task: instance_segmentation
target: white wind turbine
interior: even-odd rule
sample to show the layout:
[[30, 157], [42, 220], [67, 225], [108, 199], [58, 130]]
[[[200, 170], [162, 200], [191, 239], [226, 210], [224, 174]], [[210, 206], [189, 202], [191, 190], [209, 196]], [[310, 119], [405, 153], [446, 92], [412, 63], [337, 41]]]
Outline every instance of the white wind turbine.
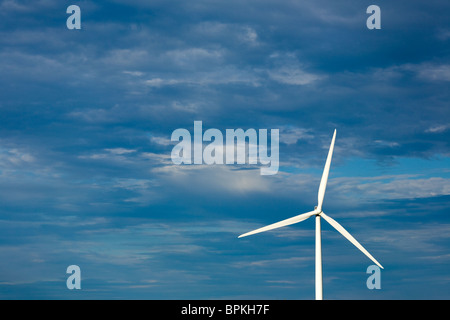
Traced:
[[315, 286], [316, 300], [322, 300], [323, 296], [322, 281], [322, 263], [321, 240], [321, 224], [320, 217], [322, 217], [332, 226], [376, 264], [381, 268], [383, 268], [379, 262], [349, 233], [337, 222], [322, 211], [322, 208], [329, 172], [334, 146], [336, 134], [336, 130], [335, 129], [324, 169], [318, 192], [318, 204], [313, 211], [298, 215], [264, 227], [246, 233], [239, 236], [239, 238], [270, 230], [297, 223], [307, 219], [312, 216], [316, 215], [315, 242]]

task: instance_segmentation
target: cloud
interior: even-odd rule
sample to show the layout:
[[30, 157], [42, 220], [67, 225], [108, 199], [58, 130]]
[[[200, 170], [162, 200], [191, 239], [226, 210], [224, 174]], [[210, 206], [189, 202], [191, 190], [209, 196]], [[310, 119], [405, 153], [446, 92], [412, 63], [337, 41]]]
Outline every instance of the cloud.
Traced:
[[378, 140], [376, 140], [373, 142], [382, 146], [391, 147], [389, 148], [394, 148], [399, 146], [399, 143], [390, 141]]
[[422, 225], [418, 225], [407, 223], [404, 227], [388, 230], [384, 230], [380, 236], [373, 234], [368, 239], [376, 238], [392, 247], [392, 250], [404, 252], [413, 252], [418, 253], [415, 259], [421, 259], [426, 258], [427, 260], [434, 256], [435, 263], [440, 263], [450, 258], [446, 255], [442, 255], [435, 256], [436, 252], [440, 252], [440, 242], [449, 237], [450, 225], [447, 223], [434, 223]]
[[438, 126], [433, 126], [425, 130], [425, 132], [430, 133], [439, 133], [447, 131], [450, 127], [450, 125], [436, 125]]
[[139, 71], [123, 71], [124, 74], [127, 74], [133, 76], [140, 77], [144, 75], [144, 73]]
[[188, 48], [186, 49], [180, 49], [170, 50], [165, 52], [165, 56], [173, 63], [181, 67], [190, 69], [190, 67], [199, 65], [200, 63], [204, 63], [207, 65], [215, 64], [216, 63], [220, 63], [223, 58], [223, 54], [224, 54], [222, 50], [199, 48]]
[[358, 201], [367, 201], [371, 199], [381, 200], [384, 199], [410, 199], [434, 197], [450, 194], [450, 180], [445, 178], [438, 177], [422, 178], [415, 176], [393, 175], [395, 176], [388, 176], [352, 178], [334, 178], [329, 184], [335, 188], [335, 193], [349, 198], [357, 196]]
[[[0, 3], [2, 23], [0, 34], [0, 190], [0, 277], [2, 297], [65, 297], [64, 268], [68, 262], [80, 264], [93, 291], [80, 293], [90, 297], [154, 297], [158, 298], [213, 297], [266, 297], [298, 297], [299, 290], [277, 292], [274, 284], [298, 284], [298, 274], [309, 271], [314, 254], [291, 255], [313, 249], [313, 220], [272, 234], [243, 241], [237, 240], [237, 235], [313, 208], [317, 201], [317, 190], [333, 129], [338, 133], [326, 198], [327, 207], [365, 236], [360, 240], [380, 249], [371, 252], [398, 270], [410, 266], [426, 284], [394, 292], [393, 296], [409, 297], [427, 292], [444, 298], [449, 289], [430, 288], [429, 279], [448, 279], [444, 263], [441, 270], [436, 262], [448, 262], [448, 225], [446, 216], [449, 193], [449, 124], [448, 3], [410, 1], [407, 6], [394, 2], [383, 12], [382, 32], [368, 32], [365, 26], [366, 11], [349, 0], [308, 2], [263, 0], [253, 1], [173, 1], [113, 0], [107, 5], [82, 1], [82, 30], [73, 33], [65, 28], [65, 7], [55, 0], [25, 1], [6, 0]], [[280, 128], [280, 171], [275, 176], [260, 176], [259, 166], [215, 165], [175, 166], [170, 159], [172, 130], [191, 127], [194, 120], [201, 120], [210, 128]], [[346, 260], [345, 250], [336, 245], [329, 259]], [[329, 292], [339, 292], [335, 281], [329, 281]], [[434, 262], [431, 270], [422, 267], [427, 258]], [[333, 274], [344, 274], [329, 264]], [[280, 267], [284, 277], [273, 276]], [[407, 280], [402, 272], [398, 282]]]
[[308, 129], [293, 127], [287, 126], [283, 126], [279, 128], [280, 130], [280, 142], [290, 145], [291, 144], [295, 144], [297, 141], [302, 140], [308, 140], [313, 138], [313, 136]]
[[120, 155], [132, 153], [136, 152], [136, 150], [132, 150], [124, 148], [115, 148], [111, 149], [105, 149], [105, 151], [107, 151], [111, 153], [116, 155]]
[[274, 71], [269, 71], [269, 76], [274, 80], [285, 84], [296, 85], [304, 85], [312, 83], [321, 78], [315, 74], [308, 73], [303, 70], [299, 68], [292, 68], [286, 66]]
[[146, 80], [145, 81], [146, 86], [158, 88], [164, 86], [191, 85], [205, 86], [214, 85], [240, 84], [254, 86], [260, 86], [260, 78], [258, 74], [253, 71], [239, 70], [232, 66], [231, 67], [219, 68], [203, 72], [199, 71], [195, 71], [188, 74], [179, 76], [175, 79], [171, 78], [166, 79], [158, 77]]
[[167, 146], [173, 145], [174, 141], [173, 143], [170, 138], [166, 137], [158, 136], [151, 136], [150, 139], [152, 142], [160, 145]]
[[406, 70], [410, 70], [415, 72], [419, 78], [428, 81], [450, 81], [450, 65], [446, 64], [439, 64], [427, 62], [415, 65], [411, 64], [407, 64], [400, 67]]
[[273, 60], [274, 68], [268, 71], [269, 76], [274, 80], [284, 84], [295, 85], [305, 85], [310, 84], [314, 82], [323, 78], [322, 76], [305, 71], [305, 69], [298, 61], [294, 54], [291, 53], [285, 54], [274, 53], [269, 57]]
[[[236, 170], [230, 165], [178, 165], [173, 165], [154, 168], [152, 172], [165, 177], [167, 183], [171, 184], [176, 182], [177, 186], [183, 192], [194, 195], [199, 194], [210, 195], [217, 195], [223, 192], [235, 194], [243, 194], [265, 192], [269, 192], [270, 188], [266, 179], [260, 175], [259, 170]], [[196, 189], [191, 187], [196, 185]]]
[[14, 166], [21, 165], [21, 166], [34, 162], [35, 159], [32, 155], [25, 151], [21, 151], [17, 149], [13, 148], [14, 149], [4, 149], [0, 147], [0, 168], [5, 169], [9, 168], [10, 166]]

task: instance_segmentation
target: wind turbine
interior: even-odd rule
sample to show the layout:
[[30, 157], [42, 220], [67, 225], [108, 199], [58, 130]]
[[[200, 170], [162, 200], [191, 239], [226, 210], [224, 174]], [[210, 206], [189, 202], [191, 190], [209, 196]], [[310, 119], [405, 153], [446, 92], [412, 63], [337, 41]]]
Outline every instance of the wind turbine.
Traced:
[[330, 167], [334, 146], [336, 135], [336, 130], [334, 130], [333, 136], [318, 191], [318, 204], [312, 211], [295, 216], [246, 233], [239, 236], [238, 238], [240, 238], [278, 228], [294, 224], [305, 220], [312, 216], [315, 216], [316, 227], [315, 228], [315, 290], [316, 300], [323, 300], [322, 271], [321, 232], [321, 217], [331, 225], [376, 264], [383, 269], [381, 265], [358, 241], [337, 222], [322, 211], [322, 207], [327, 183]]

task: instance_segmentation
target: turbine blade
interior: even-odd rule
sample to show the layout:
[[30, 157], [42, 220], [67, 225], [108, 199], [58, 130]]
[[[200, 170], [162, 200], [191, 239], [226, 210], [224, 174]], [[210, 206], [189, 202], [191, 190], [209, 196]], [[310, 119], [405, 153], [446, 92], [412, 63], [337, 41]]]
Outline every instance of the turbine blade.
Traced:
[[321, 211], [327, 183], [330, 167], [333, 152], [336, 134], [336, 129], [335, 129], [329, 150], [322, 177], [321, 180], [318, 193], [318, 205], [317, 207], [319, 211]]
[[295, 216], [267, 226], [248, 232], [239, 236], [238, 238], [240, 238], [254, 234], [274, 229], [293, 224], [300, 222], [318, 213], [315, 209], [314, 211], [309, 212]]
[[354, 245], [368, 257], [377, 265], [381, 268], [384, 269], [380, 263], [362, 246], [359, 242], [336, 221], [322, 212], [320, 215], [322, 217], [332, 226], [338, 231], [348, 240]]

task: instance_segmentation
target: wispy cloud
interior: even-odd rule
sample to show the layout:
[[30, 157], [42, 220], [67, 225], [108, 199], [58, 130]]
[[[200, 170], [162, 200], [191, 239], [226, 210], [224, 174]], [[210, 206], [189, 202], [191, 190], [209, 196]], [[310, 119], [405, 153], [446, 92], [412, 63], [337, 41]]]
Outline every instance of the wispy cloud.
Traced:
[[409, 176], [399, 175], [397, 176], [384, 176], [365, 178], [335, 178], [329, 185], [336, 189], [337, 194], [358, 198], [362, 201], [366, 201], [370, 199], [409, 199], [433, 197], [445, 195], [450, 195], [450, 180], [445, 178], [438, 177], [422, 178], [419, 176]]
[[[390, 294], [394, 297], [429, 296], [448, 297], [448, 289], [439, 285], [439, 279], [448, 279], [448, 221], [446, 217], [450, 187], [448, 166], [450, 122], [448, 107], [450, 72], [448, 53], [448, 1], [393, 3], [383, 13], [382, 31], [371, 32], [365, 26], [366, 13], [349, 0], [308, 2], [263, 0], [253, 1], [175, 1], [113, 0], [106, 5], [91, 1], [81, 1], [82, 29], [75, 32], [65, 29], [65, 7], [57, 0], [21, 1], [0, 1], [2, 28], [0, 32], [0, 246], [0, 297], [65, 297], [64, 266], [79, 262], [90, 286], [84, 286], [83, 297], [137, 297], [178, 298], [231, 297], [279, 297], [298, 297], [298, 275], [309, 271], [313, 261], [313, 221], [242, 241], [237, 235], [313, 208], [317, 201], [317, 190], [333, 130], [338, 132], [325, 203], [347, 227], [357, 226], [356, 236], [364, 235], [361, 241], [378, 249], [373, 254], [400, 271], [409, 262], [416, 277], [425, 283]], [[280, 128], [280, 171], [274, 176], [261, 177], [258, 166], [213, 165], [177, 166], [171, 162], [172, 130], [191, 127], [194, 120], [204, 120], [205, 126], [217, 128]], [[340, 263], [356, 260], [335, 243], [329, 259]], [[324, 230], [325, 239], [337, 239], [341, 236]], [[329, 293], [338, 291], [334, 281], [329, 281]], [[397, 282], [411, 281], [403, 271]], [[342, 275], [331, 263], [330, 273]], [[281, 269], [283, 277], [273, 276]], [[372, 297], [363, 292], [357, 297]], [[385, 288], [397, 287], [387, 282]]]
[[432, 133], [439, 133], [447, 131], [450, 127], [450, 125], [448, 124], [444, 125], [439, 125], [433, 126], [425, 130], [425, 132]]

